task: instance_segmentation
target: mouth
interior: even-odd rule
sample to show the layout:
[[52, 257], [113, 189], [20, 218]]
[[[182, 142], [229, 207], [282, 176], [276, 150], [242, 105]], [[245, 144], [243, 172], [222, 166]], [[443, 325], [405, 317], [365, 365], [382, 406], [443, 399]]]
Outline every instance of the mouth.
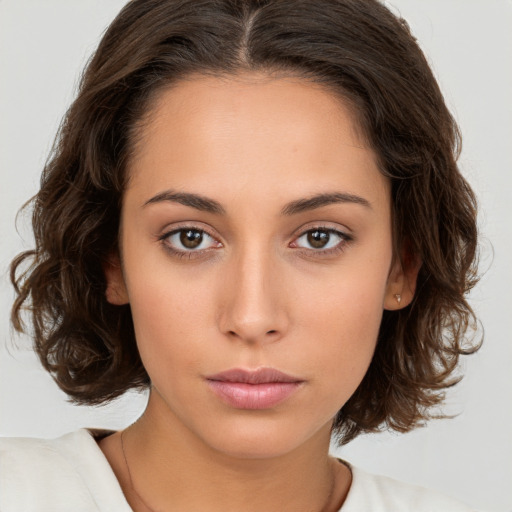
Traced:
[[232, 369], [207, 377], [206, 380], [210, 388], [225, 404], [238, 409], [269, 409], [284, 401], [292, 395], [300, 388], [304, 380], [284, 373], [272, 368], [261, 368], [254, 370]]

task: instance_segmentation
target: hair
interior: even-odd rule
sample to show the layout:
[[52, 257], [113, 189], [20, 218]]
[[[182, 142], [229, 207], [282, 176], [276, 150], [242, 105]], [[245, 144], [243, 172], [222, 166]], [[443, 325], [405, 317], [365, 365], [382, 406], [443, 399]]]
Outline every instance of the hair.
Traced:
[[230, 77], [246, 71], [297, 77], [323, 84], [351, 106], [368, 143], [376, 153], [381, 171], [391, 180], [394, 250], [405, 266], [421, 261], [415, 296], [408, 308], [384, 312], [373, 360], [360, 386], [335, 417], [333, 430], [342, 444], [362, 433], [389, 428], [405, 432], [436, 416], [432, 411], [443, 401], [446, 388], [457, 382], [458, 358], [479, 348], [465, 336], [476, 320], [465, 296], [477, 281], [476, 198], [457, 167], [461, 138], [426, 59], [405, 22], [376, 0], [130, 0], [110, 26], [82, 75], [77, 97], [67, 112], [42, 175], [40, 190], [33, 199], [34, 250], [22, 252], [11, 264], [11, 279], [17, 293], [11, 316], [15, 329], [24, 331], [23, 310], [30, 311], [35, 349], [44, 367], [74, 403], [96, 405], [110, 401], [130, 389], [146, 389], [151, 383], [138, 354], [129, 304], [115, 307], [106, 301], [104, 263], [117, 247], [122, 195], [128, 179], [124, 170], [139, 136], [137, 127], [150, 109], [156, 93], [196, 73]]

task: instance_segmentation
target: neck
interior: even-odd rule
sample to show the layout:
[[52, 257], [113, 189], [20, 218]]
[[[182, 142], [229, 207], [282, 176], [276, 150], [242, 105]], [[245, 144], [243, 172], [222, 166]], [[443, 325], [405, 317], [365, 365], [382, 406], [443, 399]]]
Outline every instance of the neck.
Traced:
[[248, 512], [266, 510], [295, 511], [299, 510], [324, 511], [338, 511], [350, 485], [350, 472], [346, 467], [328, 456], [330, 431], [317, 433], [299, 447], [286, 453], [270, 456], [249, 458], [218, 451], [198, 439], [179, 422], [170, 421], [159, 414], [158, 407], [152, 406], [151, 399], [147, 410], [139, 421], [124, 431], [123, 437], [124, 451], [122, 469], [127, 474], [118, 476], [132, 507], [137, 512], [146, 510], [153, 512], [179, 510], [237, 511], [242, 510]]

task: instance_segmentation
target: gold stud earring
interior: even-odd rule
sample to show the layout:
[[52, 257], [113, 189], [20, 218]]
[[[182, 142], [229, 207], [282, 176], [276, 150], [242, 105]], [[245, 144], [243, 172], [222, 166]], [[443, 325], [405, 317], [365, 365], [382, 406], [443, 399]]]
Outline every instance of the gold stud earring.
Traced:
[[396, 299], [399, 305], [401, 302], [401, 295], [399, 294], [395, 294], [394, 296]]

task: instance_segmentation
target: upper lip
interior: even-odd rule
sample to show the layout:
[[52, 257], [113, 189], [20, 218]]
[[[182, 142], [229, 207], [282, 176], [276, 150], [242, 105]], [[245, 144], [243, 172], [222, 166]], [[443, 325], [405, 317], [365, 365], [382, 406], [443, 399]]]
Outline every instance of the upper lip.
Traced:
[[267, 383], [284, 383], [301, 382], [304, 380], [284, 373], [274, 368], [259, 368], [254, 370], [236, 369], [232, 369], [215, 374], [207, 377], [208, 380], [237, 383], [260, 384]]

